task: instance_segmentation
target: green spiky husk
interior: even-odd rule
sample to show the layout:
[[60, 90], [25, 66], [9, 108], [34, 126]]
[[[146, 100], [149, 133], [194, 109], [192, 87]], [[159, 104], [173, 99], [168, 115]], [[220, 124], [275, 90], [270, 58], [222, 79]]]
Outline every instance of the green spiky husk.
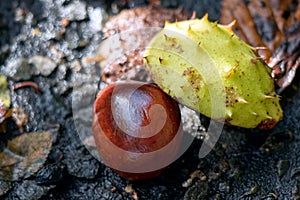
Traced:
[[[206, 16], [201, 19], [190, 20], [173, 23], [166, 23], [165, 28], [153, 38], [144, 54], [146, 65], [151, 74], [154, 81], [167, 93], [181, 103], [209, 117], [219, 120], [224, 120], [228, 124], [241, 127], [250, 128], [260, 127], [266, 129], [273, 128], [278, 121], [282, 118], [282, 110], [279, 102], [279, 98], [276, 94], [274, 88], [274, 82], [270, 75], [270, 69], [264, 62], [257, 58], [253, 48], [238, 38], [228, 27], [215, 23], [210, 22]], [[219, 103], [216, 104], [216, 98], [219, 98]]]

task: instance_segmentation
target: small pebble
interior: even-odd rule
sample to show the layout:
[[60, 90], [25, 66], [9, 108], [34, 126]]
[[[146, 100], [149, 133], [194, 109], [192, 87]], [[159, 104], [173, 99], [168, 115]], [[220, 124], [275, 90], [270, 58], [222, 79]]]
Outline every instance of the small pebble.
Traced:
[[102, 30], [103, 26], [103, 22], [107, 21], [108, 17], [107, 13], [101, 8], [97, 7], [98, 8], [90, 8], [92, 7], [88, 8], [88, 13], [90, 21], [89, 24], [91, 31], [97, 32]]
[[277, 171], [280, 178], [281, 178], [286, 174], [290, 167], [290, 163], [289, 160], [281, 160], [279, 161], [278, 161], [277, 165], [278, 171]]
[[86, 19], [87, 15], [86, 8], [86, 3], [81, 1], [73, 1], [72, 3], [66, 6], [62, 9], [62, 15], [63, 15], [71, 21], [80, 21]]
[[29, 64], [33, 64], [33, 65], [36, 69], [37, 70], [37, 74], [40, 74], [44, 76], [49, 76], [54, 70], [57, 66], [55, 62], [50, 59], [51, 58], [40, 56], [33, 56], [28, 60], [29, 62]]

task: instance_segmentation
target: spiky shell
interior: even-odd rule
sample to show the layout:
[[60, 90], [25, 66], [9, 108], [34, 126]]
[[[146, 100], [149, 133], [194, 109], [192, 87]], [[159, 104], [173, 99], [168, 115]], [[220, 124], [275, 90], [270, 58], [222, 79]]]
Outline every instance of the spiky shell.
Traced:
[[279, 98], [276, 94], [274, 88], [274, 82], [270, 75], [270, 70], [265, 63], [258, 58], [254, 51], [254, 48], [248, 45], [237, 37], [231, 30], [232, 26], [225, 26], [210, 22], [206, 16], [201, 19], [190, 20], [173, 23], [166, 23], [165, 28], [153, 38], [145, 52], [144, 56], [147, 68], [151, 74], [154, 81], [167, 93], [181, 103], [209, 117], [219, 120], [224, 120], [228, 124], [241, 127], [250, 128], [258, 127], [268, 129], [274, 127], [277, 122], [282, 118], [282, 110], [279, 102]]

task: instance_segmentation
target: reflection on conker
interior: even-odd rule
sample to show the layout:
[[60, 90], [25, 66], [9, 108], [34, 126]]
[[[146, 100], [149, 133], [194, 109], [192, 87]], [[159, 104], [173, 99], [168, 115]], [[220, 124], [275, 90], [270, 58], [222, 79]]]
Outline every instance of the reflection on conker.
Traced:
[[110, 85], [100, 91], [94, 103], [93, 114], [93, 133], [98, 151], [105, 164], [114, 170], [121, 176], [131, 180], [141, 180], [151, 178], [159, 175], [166, 166], [173, 162], [176, 157], [182, 139], [180, 110], [177, 103], [172, 98], [167, 95], [158, 87], [152, 84], [135, 82], [118, 82]]

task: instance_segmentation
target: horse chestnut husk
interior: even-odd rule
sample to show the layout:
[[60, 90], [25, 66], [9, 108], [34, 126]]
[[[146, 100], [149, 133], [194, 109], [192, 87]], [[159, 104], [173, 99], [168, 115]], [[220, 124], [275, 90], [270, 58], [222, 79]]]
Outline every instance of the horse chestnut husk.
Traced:
[[130, 180], [142, 180], [152, 178], [160, 175], [164, 168], [175, 160], [180, 147], [182, 137], [181, 124], [181, 117], [178, 103], [165, 93], [158, 87], [150, 83], [130, 82], [116, 82], [109, 85], [99, 92], [94, 103], [93, 112], [93, 120], [92, 129], [97, 149], [104, 163], [115, 171], [121, 176]]

